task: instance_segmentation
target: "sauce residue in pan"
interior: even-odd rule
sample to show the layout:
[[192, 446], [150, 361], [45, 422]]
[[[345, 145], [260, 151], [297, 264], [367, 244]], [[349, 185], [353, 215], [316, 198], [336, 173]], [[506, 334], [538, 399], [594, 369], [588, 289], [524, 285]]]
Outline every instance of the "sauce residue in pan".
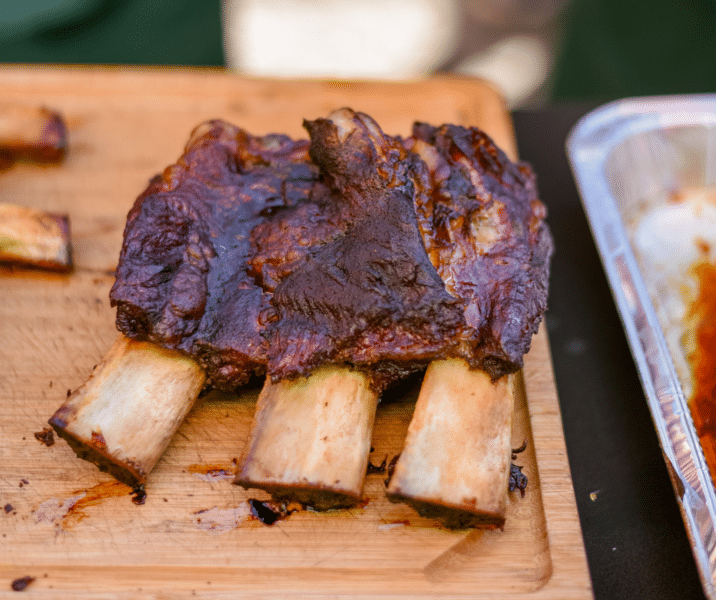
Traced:
[[633, 241], [644, 279], [656, 308], [677, 371], [712, 478], [716, 481], [716, 195], [716, 188], [686, 188], [670, 197], [665, 204], [655, 203], [644, 208], [633, 224]]
[[690, 407], [706, 460], [713, 478], [716, 479], [716, 265], [704, 261], [693, 268], [699, 284], [698, 292], [690, 307], [688, 319], [694, 319], [694, 347], [689, 356], [693, 374], [693, 389], [690, 399]]

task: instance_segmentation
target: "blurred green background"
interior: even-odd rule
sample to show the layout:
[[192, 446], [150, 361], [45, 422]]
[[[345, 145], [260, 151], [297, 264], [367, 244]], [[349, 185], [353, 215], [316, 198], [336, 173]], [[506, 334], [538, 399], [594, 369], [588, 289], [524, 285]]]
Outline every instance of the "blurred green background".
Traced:
[[552, 97], [556, 99], [615, 99], [628, 96], [716, 92], [716, 0], [574, 0], [566, 12], [558, 60], [553, 75]]
[[[544, 90], [533, 102], [552, 103], [568, 100], [609, 100], [628, 96], [679, 93], [716, 92], [716, 0], [576, 0], [557, 2], [559, 15], [552, 23], [554, 52]], [[35, 0], [24, 2], [0, 1], [0, 63], [28, 63], [226, 66], [222, 35], [222, 5], [220, 0]], [[474, 47], [474, 37], [487, 31], [473, 32], [467, 27], [461, 34], [462, 47]], [[537, 0], [511, 0], [508, 9], [516, 11], [532, 8]], [[447, 70], [458, 61], [454, 57], [441, 68]], [[271, 37], [267, 34], [266, 43], [271, 45]], [[509, 13], [502, 22], [509, 22]]]
[[219, 0], [37, 0], [19, 1], [0, 0], [0, 63], [113, 64], [223, 66], [224, 62]]

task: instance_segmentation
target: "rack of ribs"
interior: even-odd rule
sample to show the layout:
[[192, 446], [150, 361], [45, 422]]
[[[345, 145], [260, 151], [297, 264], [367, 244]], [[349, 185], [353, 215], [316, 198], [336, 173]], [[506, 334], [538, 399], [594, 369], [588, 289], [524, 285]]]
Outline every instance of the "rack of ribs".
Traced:
[[[131, 484], [142, 483], [202, 389], [236, 390], [256, 375], [267, 377], [235, 483], [324, 508], [352, 505], [360, 499], [376, 408], [382, 391], [410, 374], [427, 370], [404, 449], [388, 488], [389, 496], [457, 525], [500, 526], [503, 522], [509, 470], [513, 372], [518, 371], [545, 310], [552, 242], [530, 167], [509, 160], [480, 129], [416, 124], [410, 138], [390, 137], [367, 115], [342, 108], [324, 119], [303, 122], [310, 139], [296, 141], [282, 135], [255, 136], [219, 120], [197, 127], [180, 159], [153, 180], [130, 211], [111, 298], [121, 336], [110, 355], [49, 421], [79, 454]], [[126, 370], [149, 373], [131, 384], [131, 412], [114, 394]], [[176, 365], [177, 373], [151, 374], [155, 364]], [[169, 392], [161, 381], [178, 383]]]

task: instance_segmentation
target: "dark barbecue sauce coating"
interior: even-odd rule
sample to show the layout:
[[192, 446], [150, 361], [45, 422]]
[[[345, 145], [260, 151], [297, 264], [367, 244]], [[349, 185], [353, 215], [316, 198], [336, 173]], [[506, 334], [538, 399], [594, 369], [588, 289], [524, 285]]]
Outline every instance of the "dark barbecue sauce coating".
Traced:
[[[424, 364], [444, 348], [448, 339], [461, 335], [464, 325], [461, 303], [448, 293], [426, 253], [413, 208], [413, 199], [418, 192], [416, 179], [425, 166], [415, 154], [407, 152], [399, 142], [384, 135], [368, 117], [345, 111], [328, 118], [306, 123], [311, 139], [310, 156], [325, 177], [330, 195], [322, 200], [336, 228], [327, 236], [323, 227], [316, 236], [309, 231], [306, 251], [290, 267], [273, 289], [272, 302], [279, 318], [267, 325], [266, 335], [269, 345], [268, 371], [276, 379], [304, 373], [327, 362], [352, 364], [372, 372], [378, 387]], [[260, 248], [271, 248], [281, 233], [280, 221], [273, 220], [265, 222], [254, 239]]]
[[413, 136], [405, 140], [385, 135], [370, 117], [344, 108], [323, 119], [304, 123], [311, 139], [295, 141], [280, 135], [256, 137], [221, 121], [210, 122], [196, 129], [181, 159], [152, 181], [130, 211], [111, 301], [117, 308], [117, 326], [126, 336], [148, 340], [192, 354], [206, 368], [209, 386], [230, 390], [244, 384], [252, 374], [267, 374], [275, 380], [305, 375], [323, 363], [346, 364], [369, 372], [377, 390], [423, 367], [434, 358], [459, 356], [496, 377], [518, 369], [546, 305], [548, 268], [552, 244], [530, 169], [510, 161], [483, 132], [470, 127], [415, 125]]
[[520, 368], [546, 307], [550, 258], [553, 251], [552, 239], [544, 220], [547, 210], [538, 199], [534, 174], [527, 165], [513, 162], [480, 130], [448, 125], [437, 128], [424, 124], [416, 124], [408, 145], [424, 159], [430, 170], [429, 195], [417, 198], [416, 209], [428, 254], [450, 293], [462, 300], [465, 319], [469, 328], [469, 339], [458, 349], [460, 355], [473, 365], [487, 371], [495, 378]]
[[153, 180], [129, 213], [115, 283], [110, 294], [111, 303], [117, 307], [117, 328], [127, 336], [147, 340], [194, 355], [207, 370], [207, 386], [231, 390], [246, 383], [252, 374], [263, 372], [267, 357], [267, 344], [261, 333], [270, 310], [269, 297], [247, 271], [247, 259], [251, 251], [250, 234], [252, 229], [274, 210], [305, 200], [318, 180], [318, 170], [308, 161], [308, 141], [293, 141], [282, 135], [255, 137], [220, 120], [201, 125], [194, 131], [182, 157]]

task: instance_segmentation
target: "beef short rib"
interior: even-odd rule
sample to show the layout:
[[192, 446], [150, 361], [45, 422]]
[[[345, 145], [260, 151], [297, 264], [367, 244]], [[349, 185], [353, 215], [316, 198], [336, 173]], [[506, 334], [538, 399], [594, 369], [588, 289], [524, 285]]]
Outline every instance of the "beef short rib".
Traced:
[[344, 364], [369, 372], [377, 390], [441, 357], [459, 357], [497, 377], [518, 369], [545, 308], [552, 243], [530, 167], [511, 162], [484, 133], [472, 127], [416, 125], [409, 139], [387, 136], [369, 116], [344, 108], [327, 118], [304, 123], [311, 139], [295, 141], [279, 134], [257, 137], [221, 121], [208, 122], [195, 130], [180, 160], [152, 180], [129, 213], [111, 301], [117, 308], [117, 326], [123, 334], [180, 350], [195, 357], [207, 371], [207, 386], [232, 390], [245, 383], [252, 374], [266, 374], [275, 380], [305, 375], [323, 364]]

